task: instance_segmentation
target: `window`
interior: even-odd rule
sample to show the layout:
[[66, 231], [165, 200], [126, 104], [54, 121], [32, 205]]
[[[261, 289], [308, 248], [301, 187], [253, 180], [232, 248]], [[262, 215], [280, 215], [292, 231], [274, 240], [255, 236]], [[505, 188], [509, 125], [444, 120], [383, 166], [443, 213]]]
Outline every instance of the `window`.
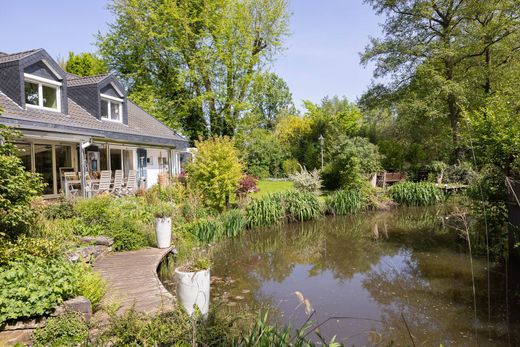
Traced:
[[60, 89], [61, 83], [55, 81], [42, 78], [38, 76], [28, 74], [24, 74], [25, 78], [25, 101], [27, 106], [30, 107], [40, 108], [60, 111]]
[[101, 118], [105, 120], [115, 121], [118, 122], [122, 122], [122, 108], [123, 100], [121, 99], [102, 94], [101, 105]]

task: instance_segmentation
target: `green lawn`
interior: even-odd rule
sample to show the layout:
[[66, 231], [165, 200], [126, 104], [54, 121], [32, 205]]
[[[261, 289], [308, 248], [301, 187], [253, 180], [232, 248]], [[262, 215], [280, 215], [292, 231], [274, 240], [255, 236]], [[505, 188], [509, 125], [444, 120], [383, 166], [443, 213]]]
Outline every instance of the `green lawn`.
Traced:
[[289, 181], [280, 181], [262, 180], [257, 181], [257, 187], [259, 188], [259, 192], [252, 194], [256, 197], [260, 197], [267, 194], [279, 192], [289, 190], [294, 188], [293, 182]]

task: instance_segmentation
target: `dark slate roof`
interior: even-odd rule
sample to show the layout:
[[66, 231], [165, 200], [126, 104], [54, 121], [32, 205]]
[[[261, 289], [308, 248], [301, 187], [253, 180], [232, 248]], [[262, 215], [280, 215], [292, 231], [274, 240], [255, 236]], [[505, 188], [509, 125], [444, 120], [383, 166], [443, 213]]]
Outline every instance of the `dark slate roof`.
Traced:
[[110, 74], [106, 74], [91, 76], [82, 77], [72, 74], [68, 73], [67, 75], [68, 80], [67, 85], [70, 87], [78, 86], [83, 85], [97, 84], [98, 83], [109, 76], [110, 76]]
[[189, 145], [187, 139], [175, 132], [133, 103], [128, 99], [128, 125], [120, 123], [97, 119], [69, 98], [68, 103], [68, 114], [38, 109], [24, 109], [0, 91], [0, 106], [4, 109], [0, 117], [0, 123], [31, 129], [66, 133], [70, 131], [79, 134], [135, 143], [175, 146], [179, 148], [185, 148]]
[[22, 59], [39, 51], [43, 49], [34, 49], [27, 51], [14, 53], [10, 54], [4, 53], [0, 56], [0, 64], [18, 60]]

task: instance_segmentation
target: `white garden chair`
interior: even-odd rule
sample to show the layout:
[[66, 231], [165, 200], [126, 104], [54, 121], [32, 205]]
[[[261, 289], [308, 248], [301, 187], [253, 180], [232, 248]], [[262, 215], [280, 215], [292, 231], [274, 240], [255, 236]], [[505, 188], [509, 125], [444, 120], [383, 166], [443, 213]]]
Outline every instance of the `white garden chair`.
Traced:
[[98, 184], [93, 185], [92, 191], [95, 195], [110, 191], [112, 172], [109, 170], [103, 170], [102, 172], [101, 170], [101, 176]]
[[111, 193], [117, 195], [121, 194], [122, 190], [123, 180], [123, 171], [121, 170], [116, 170], [115, 173], [114, 177], [114, 181], [113, 186], [111, 190]]

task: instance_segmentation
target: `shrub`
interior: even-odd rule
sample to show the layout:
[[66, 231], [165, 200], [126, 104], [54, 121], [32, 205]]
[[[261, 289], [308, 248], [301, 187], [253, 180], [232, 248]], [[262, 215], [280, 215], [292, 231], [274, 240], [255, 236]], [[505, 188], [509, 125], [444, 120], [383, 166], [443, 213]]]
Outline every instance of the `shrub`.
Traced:
[[282, 203], [278, 194], [268, 194], [259, 199], [255, 199], [248, 204], [246, 208], [247, 224], [249, 228], [270, 226], [281, 222], [285, 216], [285, 214]]
[[22, 160], [16, 156], [17, 151], [15, 147], [12, 143], [13, 138], [19, 136], [19, 132], [13, 130], [0, 124], [0, 229], [0, 237], [3, 235], [11, 238], [15, 238], [21, 233], [26, 232], [34, 220], [35, 216], [35, 212], [31, 205], [31, 201], [42, 193], [44, 184], [39, 175], [25, 171]]
[[327, 163], [324, 169], [323, 174], [324, 185], [328, 189], [332, 190], [340, 188], [347, 189], [359, 189], [362, 184], [368, 179], [368, 176], [376, 172], [380, 169], [381, 156], [376, 145], [372, 144], [366, 138], [358, 137], [350, 138], [345, 136], [341, 136], [327, 149]]
[[442, 199], [443, 195], [440, 189], [432, 183], [428, 182], [401, 182], [390, 187], [389, 192], [391, 199], [400, 204], [411, 206], [421, 206], [432, 205], [438, 202]]
[[60, 259], [46, 259], [34, 257], [28, 259], [12, 261], [0, 270], [0, 325], [9, 320], [44, 315], [52, 312], [54, 308], [65, 300], [75, 296], [79, 292], [76, 280], [76, 267], [71, 264]]
[[334, 215], [345, 215], [355, 213], [367, 209], [370, 205], [370, 200], [368, 194], [363, 191], [364, 190], [343, 190], [337, 191], [327, 196], [325, 200], [327, 212]]
[[252, 176], [248, 175], [244, 175], [241, 179], [239, 183], [239, 186], [236, 192], [240, 195], [241, 194], [247, 194], [257, 192], [260, 190], [257, 187], [257, 180]]
[[180, 182], [176, 181], [166, 186], [155, 185], [150, 188], [146, 193], [146, 199], [148, 203], [153, 202], [154, 204], [156, 199], [164, 202], [174, 203], [178, 204], [183, 202], [186, 198], [186, 187]]
[[97, 308], [105, 294], [106, 294], [107, 286], [105, 281], [98, 273], [94, 272], [90, 266], [85, 264], [81, 264], [78, 269], [77, 274], [77, 279], [79, 294], [87, 298], [91, 302], [93, 309]]
[[207, 205], [213, 207], [221, 209], [229, 202], [230, 195], [234, 193], [242, 176], [242, 166], [238, 158], [238, 153], [231, 139], [227, 137], [216, 137], [203, 141], [197, 141], [196, 144], [198, 150], [195, 161], [191, 163], [187, 166], [187, 172], [193, 185], [202, 192]]
[[238, 209], [234, 209], [225, 212], [220, 217], [222, 222], [223, 228], [223, 233], [225, 236], [232, 237], [238, 236], [245, 228], [247, 223], [247, 219], [243, 211]]
[[478, 175], [473, 169], [472, 164], [467, 162], [463, 162], [457, 165], [452, 165], [446, 168], [444, 172], [444, 180], [448, 182], [458, 183], [465, 184], [470, 184], [477, 179]]
[[113, 248], [117, 251], [132, 250], [144, 247], [153, 243], [153, 222], [152, 207], [145, 204], [142, 198], [135, 197], [115, 198], [106, 195], [102, 195], [91, 199], [78, 200], [75, 206], [75, 209], [78, 215], [77, 223], [73, 224], [73, 231], [78, 234], [85, 236], [95, 236], [103, 234], [114, 239]]
[[283, 202], [284, 211], [287, 219], [289, 222], [302, 221], [317, 219], [321, 214], [321, 206], [318, 198], [314, 193], [295, 191], [289, 191], [280, 193], [280, 198]]
[[63, 253], [63, 244], [57, 241], [39, 237], [28, 237], [24, 235], [20, 237], [14, 242], [0, 239], [0, 266], [5, 265], [10, 261], [15, 260], [21, 260], [32, 257], [51, 258], [59, 258]]
[[269, 131], [265, 129], [261, 129], [257, 128], [252, 130], [246, 137], [237, 137], [237, 146], [241, 152], [241, 157], [246, 167], [246, 171], [251, 175], [262, 178], [271, 177], [278, 177], [281, 172], [281, 164], [284, 157], [284, 151], [278, 138]]
[[292, 174], [298, 172], [299, 168], [300, 170], [300, 165], [298, 161], [295, 159], [288, 159], [282, 162], [282, 168], [285, 176], [288, 177]]
[[68, 312], [57, 317], [51, 317], [47, 322], [46, 326], [35, 330], [33, 337], [34, 346], [58, 347], [65, 346], [75, 346], [85, 342], [88, 337], [88, 327], [80, 313], [74, 312]]
[[303, 166], [299, 172], [289, 175], [289, 179], [294, 183], [294, 187], [298, 190], [312, 193], [316, 195], [321, 195], [322, 182], [318, 170], [314, 169], [313, 171], [309, 172]]
[[50, 203], [43, 208], [43, 215], [48, 219], [67, 219], [75, 217], [74, 207], [74, 203], [70, 200], [63, 199], [59, 199], [58, 201]]

